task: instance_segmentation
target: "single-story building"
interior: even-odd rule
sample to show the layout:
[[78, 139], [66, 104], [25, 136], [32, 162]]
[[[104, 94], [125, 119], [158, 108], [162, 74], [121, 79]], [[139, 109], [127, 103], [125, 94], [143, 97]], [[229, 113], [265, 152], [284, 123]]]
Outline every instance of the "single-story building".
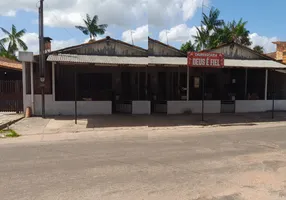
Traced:
[[0, 112], [19, 112], [23, 110], [23, 103], [22, 98], [23, 100], [22, 85], [23, 85], [22, 80], [22, 65], [20, 62], [3, 57], [0, 57]]
[[[187, 80], [187, 55], [179, 50], [156, 40], [149, 38], [148, 50], [120, 41], [108, 37], [104, 39], [51, 52], [46, 54], [45, 82], [45, 109], [47, 115], [73, 115], [75, 111], [75, 100], [77, 103], [76, 107], [79, 115], [90, 115], [119, 113], [142, 114], [160, 113], [173, 114], [180, 114], [185, 112], [200, 113], [202, 102], [202, 72], [204, 72], [205, 88], [205, 113], [238, 112], [261, 112], [271, 110], [273, 94], [275, 94], [275, 110], [286, 110], [286, 76], [284, 72], [286, 65], [280, 63], [265, 55], [256, 52], [244, 46], [235, 43], [225, 44], [213, 49], [205, 50], [207, 52], [223, 53], [225, 58], [225, 65], [222, 69], [199, 68], [190, 68], [189, 80]], [[23, 78], [24, 108], [31, 107], [34, 115], [41, 115], [42, 107], [39, 68], [39, 56], [30, 56], [26, 53], [20, 53], [23, 63]]]

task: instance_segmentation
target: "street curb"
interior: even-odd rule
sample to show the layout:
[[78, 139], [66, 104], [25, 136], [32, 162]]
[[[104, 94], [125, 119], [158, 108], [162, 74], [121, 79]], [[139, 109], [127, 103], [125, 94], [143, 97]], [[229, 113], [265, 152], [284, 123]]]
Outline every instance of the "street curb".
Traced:
[[18, 119], [11, 121], [8, 122], [0, 125], [0, 130], [2, 130], [6, 128], [6, 127], [11, 125], [23, 119], [25, 117], [19, 117]]

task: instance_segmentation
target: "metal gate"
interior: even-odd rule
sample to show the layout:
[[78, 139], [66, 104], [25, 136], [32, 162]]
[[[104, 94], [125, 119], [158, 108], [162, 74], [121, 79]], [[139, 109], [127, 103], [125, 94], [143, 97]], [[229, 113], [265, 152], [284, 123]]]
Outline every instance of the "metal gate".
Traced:
[[0, 112], [23, 112], [23, 105], [22, 80], [0, 80]]

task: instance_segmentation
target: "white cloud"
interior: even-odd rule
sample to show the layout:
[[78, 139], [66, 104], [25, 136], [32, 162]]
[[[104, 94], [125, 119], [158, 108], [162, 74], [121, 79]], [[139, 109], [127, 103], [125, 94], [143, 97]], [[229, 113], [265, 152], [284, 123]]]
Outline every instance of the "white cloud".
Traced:
[[122, 40], [129, 43], [132, 43], [131, 32], [132, 31], [132, 35], [134, 43], [142, 41], [147, 41], [148, 39], [148, 25], [144, 25], [144, 26], [139, 27], [134, 30], [129, 30], [126, 31], [122, 33]]
[[[69, 0], [67, 3], [67, 0], [51, 0], [47, 1], [44, 1], [44, 17], [45, 25], [53, 27], [71, 27], [82, 24], [82, 18], [85, 18], [86, 12], [92, 16], [96, 14], [99, 16], [99, 23], [113, 24], [121, 26], [128, 26], [131, 24], [137, 24], [147, 23], [147, 0], [79, 0]], [[12, 14], [14, 12], [21, 10], [32, 11], [37, 12], [39, 3], [34, 0], [16, 0], [12, 1], [0, 1], [0, 16], [8, 13]]]
[[185, 24], [181, 24], [174, 27], [169, 30], [162, 30], [159, 34], [159, 40], [165, 43], [167, 43], [167, 35], [168, 37], [168, 41], [171, 42], [177, 42], [186, 43], [184, 42], [191, 40], [193, 43], [194, 41], [194, 40], [193, 36], [196, 35], [197, 31], [196, 27], [189, 27]]
[[[39, 43], [38, 34], [36, 33], [27, 33], [23, 36], [22, 40], [26, 43], [28, 47], [28, 51], [33, 51], [31, 52], [38, 53], [39, 51]], [[73, 39], [68, 39], [70, 40], [52, 40], [52, 50], [55, 50], [71, 46], [79, 44], [77, 40]]]
[[185, 22], [193, 17], [197, 10], [202, 7], [202, 5], [203, 1], [205, 5], [209, 5], [210, 4], [210, 0], [153, 0], [149, 0], [148, 5], [148, 17], [149, 21], [147, 22], [151, 25], [156, 26], [160, 26], [180, 23]]
[[271, 38], [264, 36], [260, 36], [260, 35], [256, 33], [252, 33], [251, 35], [250, 33], [250, 38], [252, 42], [252, 43], [251, 47], [253, 48], [254, 46], [259, 45], [263, 47], [266, 54], [267, 53], [276, 51], [276, 46], [271, 42], [278, 41], [279, 41], [278, 37], [271, 37]]

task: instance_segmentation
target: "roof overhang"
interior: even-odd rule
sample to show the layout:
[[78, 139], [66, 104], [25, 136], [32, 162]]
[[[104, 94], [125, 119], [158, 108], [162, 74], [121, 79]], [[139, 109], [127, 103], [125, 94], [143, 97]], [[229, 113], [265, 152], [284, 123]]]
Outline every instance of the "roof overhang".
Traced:
[[[153, 56], [145, 57], [125, 57], [109, 56], [87, 55], [81, 55], [61, 54], [58, 55], [49, 55], [46, 61], [53, 62], [68, 63], [87, 64], [117, 66], [147, 66], [145, 65], [154, 66], [187, 66], [187, 57], [151, 57]], [[286, 69], [286, 65], [272, 60], [245, 60], [229, 59], [225, 59], [224, 64], [224, 68], [250, 68], [257, 69], [261, 68], [268, 69]]]
[[68, 63], [87, 64], [103, 65], [118, 66], [123, 65], [121, 66], [126, 66], [130, 65], [131, 66], [136, 65], [140, 65], [144, 66], [148, 65], [148, 58], [146, 57], [126, 57], [108, 56], [88, 55], [78, 55], [64, 54], [60, 54], [58, 55], [49, 55], [47, 59], [47, 61], [52, 62]]

